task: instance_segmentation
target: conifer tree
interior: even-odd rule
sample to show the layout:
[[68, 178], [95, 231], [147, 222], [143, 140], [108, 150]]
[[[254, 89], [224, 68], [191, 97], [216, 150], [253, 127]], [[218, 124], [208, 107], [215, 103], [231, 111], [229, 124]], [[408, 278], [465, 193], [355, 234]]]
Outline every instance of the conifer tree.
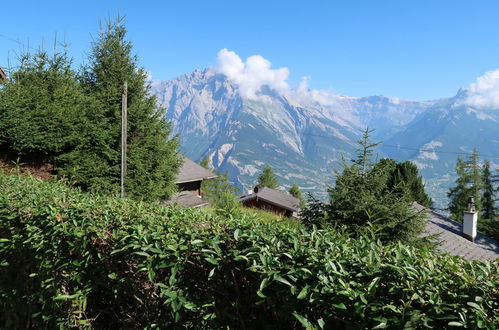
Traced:
[[126, 31], [123, 20], [118, 19], [114, 22], [109, 22], [101, 29], [98, 40], [93, 45], [88, 65], [83, 69], [82, 82], [87, 92], [96, 98], [98, 105], [89, 113], [88, 121], [99, 128], [85, 136], [87, 143], [66, 159], [67, 167], [74, 170], [67, 173], [79, 180], [83, 186], [91, 189], [114, 193], [119, 191], [120, 172], [121, 128], [121, 113], [123, 86], [126, 81], [128, 87], [128, 137], [126, 190], [129, 197], [150, 200], [155, 200], [166, 197], [175, 190], [174, 179], [182, 160], [177, 152], [178, 140], [170, 137], [171, 129], [164, 116], [164, 110], [158, 107], [154, 96], [149, 93], [150, 87], [144, 70], [138, 66], [138, 57], [132, 54], [132, 43], [126, 39]]
[[482, 178], [483, 184], [483, 190], [481, 196], [482, 210], [481, 214], [483, 218], [488, 219], [494, 219], [497, 212], [497, 209], [495, 204], [496, 200], [495, 197], [496, 189], [494, 188], [493, 179], [490, 169], [490, 161], [487, 160], [483, 167], [483, 180]]
[[[386, 160], [378, 162], [373, 162], [374, 148], [378, 143], [370, 143], [370, 130], [366, 129], [357, 149], [357, 156], [350, 165], [344, 161], [342, 171], [336, 171], [336, 183], [329, 188], [329, 204], [325, 205], [321, 203], [310, 203], [302, 214], [314, 215], [313, 219], [304, 219], [313, 223], [321, 222], [314, 218], [318, 215], [324, 214], [323, 222], [331, 222], [346, 225], [353, 233], [362, 233], [366, 227], [373, 227], [378, 238], [384, 241], [401, 240], [407, 242], [418, 241], [418, 235], [423, 229], [425, 222], [423, 215], [418, 213], [411, 205], [412, 201], [407, 189], [393, 189], [389, 187], [388, 181], [394, 166], [394, 160]], [[314, 206], [319, 210], [313, 210]]]
[[477, 210], [481, 210], [482, 209], [480, 192], [482, 187], [482, 172], [479, 164], [478, 151], [475, 149], [465, 162], [459, 155], [456, 164], [456, 175], [457, 173], [456, 185], [450, 189], [447, 195], [450, 200], [448, 207], [452, 217], [458, 221], [462, 220], [464, 213], [468, 206], [468, 197], [474, 197]]
[[[215, 171], [219, 177], [212, 179], [204, 180], [201, 185], [201, 190], [202, 196], [212, 204], [217, 209], [233, 210], [239, 208], [239, 203], [236, 199], [236, 193], [240, 190], [229, 182], [228, 172]], [[206, 169], [211, 170], [209, 166], [209, 158], [207, 156], [201, 160], [200, 165]]]
[[388, 184], [390, 189], [394, 189], [398, 186], [402, 186], [405, 190], [406, 189], [411, 199], [416, 202], [424, 206], [429, 207], [431, 206], [432, 202], [431, 198], [428, 195], [425, 190], [423, 182], [418, 170], [417, 166], [413, 163], [409, 161], [394, 164], [392, 172], [391, 172]]
[[466, 170], [466, 165], [462, 158], [458, 156], [456, 164], [455, 169], [457, 176], [454, 187], [451, 187], [447, 195], [450, 200], [448, 207], [452, 217], [456, 219], [462, 219], [462, 218], [467, 207], [468, 199], [470, 191], [468, 185], [469, 179]]
[[200, 161], [200, 166], [202, 166], [204, 168], [209, 170], [210, 169], [209, 166], [209, 157], [207, 156]]
[[62, 155], [81, 143], [80, 130], [84, 127], [83, 118], [85, 109], [92, 106], [90, 98], [86, 96], [76, 78], [76, 74], [71, 68], [71, 62], [65, 49], [61, 52], [55, 52], [51, 55], [41, 49], [34, 54], [26, 53], [21, 55], [19, 69], [12, 73], [9, 80], [0, 90], [0, 147], [4, 154], [8, 154], [12, 157], [28, 161], [53, 163]]
[[274, 173], [273, 174], [272, 167], [268, 166], [263, 169], [263, 170], [261, 174], [259, 175], [258, 180], [258, 186], [261, 187], [267, 187], [273, 189], [277, 189], [279, 185], [278, 183], [278, 179]]
[[305, 204], [304, 197], [303, 199], [302, 193], [299, 187], [296, 183], [293, 183], [288, 192], [294, 197], [300, 200], [300, 207], [303, 207]]

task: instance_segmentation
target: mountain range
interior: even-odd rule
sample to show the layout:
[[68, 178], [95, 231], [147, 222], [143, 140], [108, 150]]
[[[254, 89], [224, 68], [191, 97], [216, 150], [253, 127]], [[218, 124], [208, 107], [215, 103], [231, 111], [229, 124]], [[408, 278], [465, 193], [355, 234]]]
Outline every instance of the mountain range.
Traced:
[[373, 140], [382, 142], [377, 150], [379, 157], [391, 157], [400, 161], [411, 160], [419, 167], [428, 191], [438, 205], [442, 206], [446, 203], [445, 194], [454, 179], [454, 166], [458, 152], [465, 156], [475, 148], [487, 159], [497, 166], [499, 145], [499, 111], [492, 109], [478, 109], [466, 104], [468, 90], [462, 89], [453, 97], [430, 101], [412, 101], [382, 96], [351, 97], [320, 91], [301, 88], [278, 91], [268, 86], [262, 86], [255, 95], [246, 95], [240, 92], [238, 84], [211, 68], [180, 76], [169, 81], [151, 83], [152, 91], [157, 97], [159, 104], [167, 109], [166, 116], [172, 123], [174, 133], [179, 133], [182, 153], [196, 161], [208, 156], [213, 168], [228, 172], [231, 181], [246, 190], [254, 185], [258, 175], [265, 166], [270, 165], [278, 177], [282, 188], [286, 189], [295, 181], [303, 191], [325, 196], [327, 187], [334, 179], [334, 169], [340, 167], [343, 159], [348, 161], [352, 158], [362, 131], [366, 127], [374, 129]]

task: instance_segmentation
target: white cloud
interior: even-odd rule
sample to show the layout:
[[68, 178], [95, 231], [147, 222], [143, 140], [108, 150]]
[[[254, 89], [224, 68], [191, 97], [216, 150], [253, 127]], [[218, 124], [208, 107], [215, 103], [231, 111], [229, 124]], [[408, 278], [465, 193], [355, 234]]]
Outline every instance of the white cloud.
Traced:
[[280, 92], [284, 92], [290, 89], [287, 80], [290, 72], [287, 68], [271, 69], [271, 62], [259, 55], [254, 55], [247, 58], [245, 63], [235, 52], [223, 49], [218, 52], [216, 71], [226, 75], [232, 81], [238, 85], [240, 94], [245, 97], [252, 98], [256, 98], [262, 86], [266, 85]]
[[336, 97], [336, 95], [330, 92], [323, 90], [319, 90], [309, 89], [308, 84], [310, 77], [305, 75], [301, 80], [297, 89], [293, 91], [294, 96], [300, 100], [306, 102], [311, 102], [318, 103], [322, 105], [327, 106], [333, 105]]
[[287, 82], [290, 72], [288, 68], [271, 69], [271, 62], [259, 55], [255, 55], [248, 57], [244, 62], [239, 55], [225, 48], [218, 52], [215, 71], [225, 75], [238, 86], [238, 91], [241, 96], [254, 99], [258, 97], [262, 100], [266, 99], [257, 94], [263, 86], [267, 86], [301, 103], [317, 103], [323, 106], [333, 106], [337, 100], [337, 95], [328, 91], [310, 89], [308, 83], [311, 77], [307, 76], [302, 78], [297, 88], [291, 88]]
[[487, 72], [482, 76], [477, 78], [475, 82], [470, 85], [468, 89], [468, 95], [465, 101], [466, 104], [474, 107], [479, 108], [499, 109], [499, 69], [495, 69], [497, 70]]

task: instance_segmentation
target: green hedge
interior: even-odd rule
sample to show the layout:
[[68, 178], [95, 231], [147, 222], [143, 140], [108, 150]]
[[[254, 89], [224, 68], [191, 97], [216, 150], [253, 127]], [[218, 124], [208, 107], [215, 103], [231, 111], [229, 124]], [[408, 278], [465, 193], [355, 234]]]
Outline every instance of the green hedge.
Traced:
[[297, 328], [411, 328], [463, 326], [469, 328], [494, 328], [497, 321], [498, 264], [465, 261], [401, 245], [384, 246], [367, 238], [352, 239], [338, 231], [296, 229], [285, 225], [265, 223], [248, 217], [236, 218], [216, 216], [197, 210], [186, 210], [85, 194], [56, 183], [0, 174], [0, 328], [53, 328], [58, 327], [119, 328]]

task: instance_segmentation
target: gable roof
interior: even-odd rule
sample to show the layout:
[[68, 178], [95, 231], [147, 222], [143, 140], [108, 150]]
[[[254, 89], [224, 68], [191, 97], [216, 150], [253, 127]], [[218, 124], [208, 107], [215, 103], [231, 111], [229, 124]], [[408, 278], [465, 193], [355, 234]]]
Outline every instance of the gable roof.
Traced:
[[197, 181], [219, 177], [217, 175], [197, 164], [191, 160], [183, 156], [182, 155], [183, 160], [183, 164], [179, 170], [176, 180], [176, 184], [183, 183]]
[[240, 196], [239, 199], [240, 202], [244, 202], [252, 200], [263, 200], [269, 203], [293, 212], [296, 212], [300, 203], [300, 200], [286, 193], [266, 187], [258, 188], [257, 192], [251, 194]]
[[499, 242], [478, 232], [474, 243], [462, 236], [462, 224], [428, 209], [414, 202], [414, 207], [419, 211], [426, 211], [428, 221], [422, 235], [424, 237], [437, 234], [438, 235], [436, 239], [439, 244], [436, 248], [442, 252], [450, 253], [450, 255], [463, 257], [465, 259], [472, 260], [493, 261], [499, 258]]

